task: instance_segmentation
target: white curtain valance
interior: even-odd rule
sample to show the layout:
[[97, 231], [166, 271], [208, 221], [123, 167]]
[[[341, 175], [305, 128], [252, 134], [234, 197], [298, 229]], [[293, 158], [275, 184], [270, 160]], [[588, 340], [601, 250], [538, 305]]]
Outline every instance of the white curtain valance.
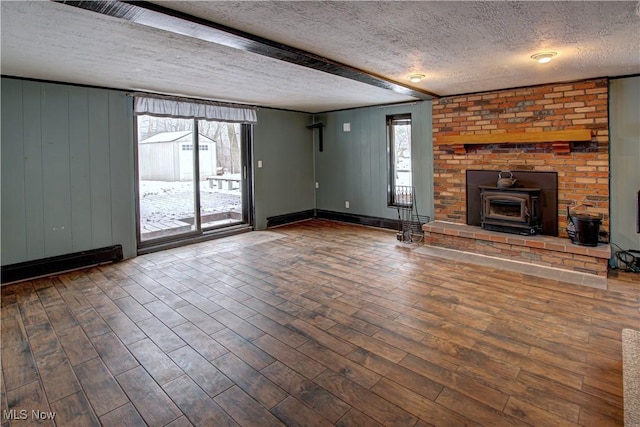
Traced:
[[157, 96], [146, 94], [131, 94], [135, 100], [135, 106], [134, 111], [136, 115], [150, 115], [162, 117], [191, 118], [238, 123], [254, 124], [257, 123], [257, 118], [256, 107], [225, 103], [195, 100], [184, 98]]

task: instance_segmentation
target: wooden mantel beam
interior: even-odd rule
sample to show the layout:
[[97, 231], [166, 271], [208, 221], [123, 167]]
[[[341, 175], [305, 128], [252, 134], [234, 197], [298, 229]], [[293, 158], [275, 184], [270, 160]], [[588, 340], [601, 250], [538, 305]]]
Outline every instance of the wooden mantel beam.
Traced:
[[452, 135], [436, 136], [434, 143], [437, 145], [466, 145], [489, 144], [507, 144], [530, 143], [545, 143], [572, 142], [591, 141], [593, 132], [589, 129], [573, 129], [571, 130], [533, 132], [503, 133], [475, 135]]
[[495, 144], [511, 144], [534, 143], [551, 143], [553, 147], [554, 152], [560, 154], [566, 154], [570, 152], [570, 142], [578, 142], [591, 141], [593, 132], [589, 129], [573, 129], [571, 130], [531, 132], [529, 132], [470, 135], [452, 135], [436, 136], [434, 143], [435, 146], [448, 145], [454, 149], [455, 154], [461, 155], [466, 153], [466, 145]]

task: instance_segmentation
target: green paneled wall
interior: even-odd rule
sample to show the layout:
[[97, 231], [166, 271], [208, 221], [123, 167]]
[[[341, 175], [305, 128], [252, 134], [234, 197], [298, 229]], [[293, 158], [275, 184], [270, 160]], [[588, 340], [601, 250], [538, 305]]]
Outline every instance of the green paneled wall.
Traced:
[[2, 130], [1, 134], [2, 220], [2, 246], [1, 263], [5, 265], [118, 244], [122, 244], [126, 258], [136, 255], [133, 147], [132, 100], [122, 92], [6, 78], [2, 78]]
[[[264, 108], [259, 108], [258, 113], [258, 123], [254, 126], [253, 153], [255, 200], [255, 228], [260, 230], [266, 228], [268, 217], [314, 209], [313, 133], [305, 127], [311, 122], [311, 114], [291, 112]], [[258, 168], [258, 161], [262, 161], [262, 168]]]
[[[631, 78], [615, 79], [610, 81], [610, 127], [611, 213], [611, 241], [624, 249], [640, 249], [640, 234], [636, 233], [637, 197], [640, 185], [640, 76]], [[613, 247], [614, 252], [618, 249]]]
[[[316, 194], [316, 205], [317, 209], [384, 218], [397, 218], [397, 210], [387, 207], [387, 188], [386, 115], [412, 113], [412, 159], [413, 179], [416, 190], [417, 205], [419, 214], [433, 216], [433, 185], [431, 113], [431, 102], [426, 101], [399, 106], [375, 107], [363, 108], [329, 113], [315, 116], [315, 120], [325, 123], [323, 152], [318, 152], [318, 131], [315, 132], [315, 158], [316, 180], [319, 184]], [[344, 132], [343, 123], [350, 123], [351, 132]], [[345, 201], [349, 201], [350, 207], [345, 209]]]

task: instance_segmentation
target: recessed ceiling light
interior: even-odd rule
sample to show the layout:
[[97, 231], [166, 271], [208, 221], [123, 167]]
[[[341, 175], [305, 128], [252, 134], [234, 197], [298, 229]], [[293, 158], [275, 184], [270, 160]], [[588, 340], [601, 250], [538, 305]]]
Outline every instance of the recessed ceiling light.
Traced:
[[411, 82], [416, 83], [420, 82], [421, 80], [425, 78], [425, 75], [423, 74], [412, 74], [408, 76], [408, 78]]
[[530, 57], [542, 64], [550, 62], [557, 54], [558, 53], [550, 51], [548, 52], [540, 52], [535, 54]]

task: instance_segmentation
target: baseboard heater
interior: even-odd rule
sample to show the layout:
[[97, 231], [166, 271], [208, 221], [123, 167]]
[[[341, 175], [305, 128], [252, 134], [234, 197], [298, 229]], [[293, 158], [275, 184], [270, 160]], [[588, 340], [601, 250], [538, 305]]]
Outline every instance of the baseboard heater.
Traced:
[[282, 225], [314, 218], [316, 212], [312, 209], [299, 212], [292, 213], [279, 215], [270, 217], [267, 217], [267, 228]]
[[3, 284], [56, 274], [57, 273], [84, 268], [101, 264], [119, 261], [123, 259], [123, 250], [121, 244], [112, 246], [69, 254], [13, 264], [1, 267], [1, 283]]
[[319, 210], [308, 210], [294, 213], [280, 215], [267, 218], [267, 228], [304, 220], [314, 218], [324, 219], [357, 224], [381, 228], [393, 229], [397, 230], [400, 224], [398, 220], [392, 219], [345, 213], [333, 211]]
[[362, 225], [374, 227], [398, 230], [400, 225], [399, 220], [378, 217], [374, 217], [365, 215], [349, 214], [341, 212], [320, 210], [316, 210], [316, 217], [319, 218]]

